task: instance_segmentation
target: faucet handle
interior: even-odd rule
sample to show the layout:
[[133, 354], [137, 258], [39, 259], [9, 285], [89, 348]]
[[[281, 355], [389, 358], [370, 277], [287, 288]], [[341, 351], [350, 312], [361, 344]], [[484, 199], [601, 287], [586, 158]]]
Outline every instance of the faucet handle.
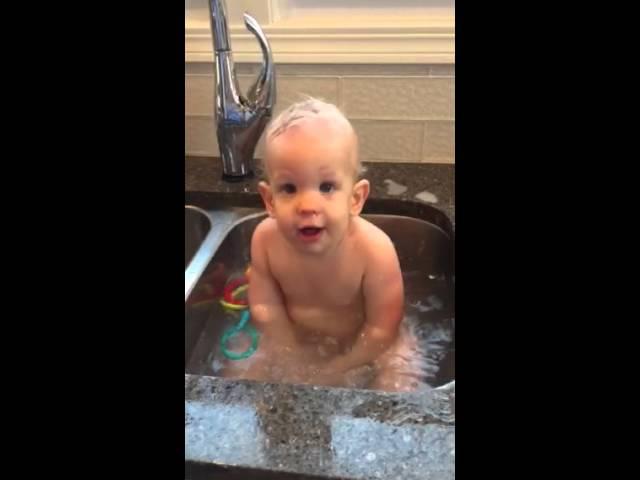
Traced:
[[276, 84], [274, 64], [270, 45], [261, 27], [255, 18], [248, 13], [244, 11], [244, 21], [247, 29], [255, 35], [260, 45], [262, 51], [263, 57], [262, 69], [254, 83], [249, 89], [247, 96], [249, 101], [255, 106], [261, 107], [271, 111], [276, 102]]

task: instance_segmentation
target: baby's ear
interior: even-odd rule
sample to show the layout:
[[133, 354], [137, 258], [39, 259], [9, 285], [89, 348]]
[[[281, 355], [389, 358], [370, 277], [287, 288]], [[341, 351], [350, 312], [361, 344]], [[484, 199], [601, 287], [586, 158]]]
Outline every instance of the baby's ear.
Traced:
[[270, 217], [274, 217], [273, 194], [272, 190], [269, 184], [261, 180], [258, 185], [258, 189], [264, 203], [266, 210]]
[[357, 216], [361, 212], [365, 202], [369, 195], [370, 189], [370, 185], [367, 179], [362, 179], [355, 184], [353, 188], [351, 202], [350, 212], [352, 216]]

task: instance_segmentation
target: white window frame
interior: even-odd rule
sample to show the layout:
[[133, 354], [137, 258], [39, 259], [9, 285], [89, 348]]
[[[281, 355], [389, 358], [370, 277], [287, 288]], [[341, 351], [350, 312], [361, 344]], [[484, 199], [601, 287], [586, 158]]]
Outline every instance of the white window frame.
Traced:
[[[275, 62], [280, 63], [346, 63], [455, 64], [455, 0], [343, 0], [339, 2], [332, 0], [226, 0], [230, 37], [235, 60], [239, 62], [260, 62], [262, 57], [257, 40], [242, 24], [242, 11], [248, 11], [259, 21], [271, 45]], [[187, 62], [213, 62], [213, 51], [207, 5], [208, 0], [185, 0], [185, 58]]]

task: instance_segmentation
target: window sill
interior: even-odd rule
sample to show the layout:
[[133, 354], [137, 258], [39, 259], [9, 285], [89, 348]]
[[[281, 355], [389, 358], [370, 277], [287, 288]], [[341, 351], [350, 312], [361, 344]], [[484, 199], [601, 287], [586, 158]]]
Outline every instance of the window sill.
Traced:
[[[455, 64], [455, 25], [454, 16], [413, 16], [403, 15], [382, 17], [361, 15], [349, 18], [349, 26], [336, 26], [335, 17], [302, 17], [278, 21], [268, 25], [263, 25], [263, 29], [270, 43], [276, 63], [304, 63], [445, 64]], [[208, 21], [192, 20], [186, 23], [185, 62], [213, 62], [213, 54], [210, 28]], [[234, 60], [243, 63], [254, 63], [263, 61], [257, 39], [242, 25], [232, 24], [229, 29]]]

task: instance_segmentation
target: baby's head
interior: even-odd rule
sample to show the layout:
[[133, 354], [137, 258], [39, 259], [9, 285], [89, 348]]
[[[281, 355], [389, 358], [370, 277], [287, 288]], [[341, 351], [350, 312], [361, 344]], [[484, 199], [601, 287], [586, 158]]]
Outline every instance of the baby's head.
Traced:
[[[292, 105], [276, 117], [268, 126], [265, 133], [266, 149], [264, 163], [268, 177], [270, 164], [274, 156], [274, 145], [277, 160], [277, 148], [280, 142], [290, 142], [293, 137], [305, 137], [311, 140], [318, 140], [322, 146], [329, 146], [335, 148], [334, 160], [337, 160], [336, 166], [345, 168], [355, 181], [360, 173], [360, 162], [358, 154], [358, 140], [351, 124], [338, 108], [334, 105], [309, 96], [307, 99]], [[310, 147], [317, 146], [311, 143]]]
[[337, 245], [347, 232], [352, 217], [359, 215], [369, 192], [369, 183], [365, 180], [358, 180], [360, 169], [357, 137], [350, 123], [337, 107], [312, 97], [289, 107], [271, 122], [266, 130], [264, 164], [267, 182], [260, 182], [259, 189], [268, 212], [275, 219], [286, 238], [296, 247], [309, 253], [322, 253]]

